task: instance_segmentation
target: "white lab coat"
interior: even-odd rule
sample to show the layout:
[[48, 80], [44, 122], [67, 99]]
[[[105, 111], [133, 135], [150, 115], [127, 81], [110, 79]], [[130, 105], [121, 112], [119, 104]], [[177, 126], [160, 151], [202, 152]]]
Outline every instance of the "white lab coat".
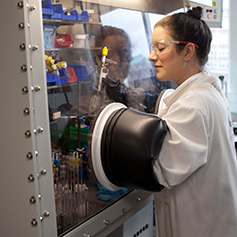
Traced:
[[183, 83], [171, 94], [164, 98], [164, 102], [167, 107], [160, 111], [158, 115], [167, 122], [169, 131], [165, 138], [160, 155], [154, 167], [159, 182], [166, 187], [159, 193], [154, 193], [156, 213], [156, 228], [157, 236], [162, 237], [237, 237], [237, 169], [233, 130], [227, 101], [221, 89], [217, 80], [204, 72], [201, 72], [191, 77]]

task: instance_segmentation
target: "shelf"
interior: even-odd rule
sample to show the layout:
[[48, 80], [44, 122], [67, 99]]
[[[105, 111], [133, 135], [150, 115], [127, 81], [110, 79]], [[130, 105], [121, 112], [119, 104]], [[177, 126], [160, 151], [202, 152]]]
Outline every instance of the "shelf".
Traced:
[[88, 51], [97, 50], [101, 50], [101, 47], [89, 48], [90, 47], [84, 48], [77, 48], [71, 47], [69, 48], [53, 48], [45, 49], [45, 52], [61, 51], [66, 50], [81, 51]]
[[48, 25], [54, 26], [58, 27], [62, 25], [71, 25], [78, 24], [95, 25], [102, 25], [102, 23], [100, 22], [83, 21], [72, 21], [57, 19], [49, 19], [43, 18], [43, 24]]
[[48, 91], [49, 90], [53, 90], [64, 91], [69, 89], [69, 91], [71, 87], [80, 86], [91, 86], [92, 84], [92, 82], [88, 80], [88, 81], [81, 82], [81, 81], [76, 82], [72, 83], [71, 83], [60, 85], [47, 86]]

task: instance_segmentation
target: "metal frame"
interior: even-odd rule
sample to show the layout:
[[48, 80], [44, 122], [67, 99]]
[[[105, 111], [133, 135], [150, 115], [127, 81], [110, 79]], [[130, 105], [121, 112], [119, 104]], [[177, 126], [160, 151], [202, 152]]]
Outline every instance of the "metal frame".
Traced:
[[119, 227], [127, 220], [135, 214], [140, 210], [153, 201], [153, 194], [149, 192], [140, 191], [134, 190], [125, 197], [115, 203], [81, 225], [77, 228], [65, 235], [65, 237], [104, 237], [106, 236]]
[[111, 6], [119, 8], [123, 8], [128, 9], [142, 11], [153, 13], [167, 14], [175, 10], [183, 7], [183, 0], [158, 0], [160, 1], [155, 0], [135, 1], [130, 1], [110, 0], [78, 0], [80, 1], [87, 2], [104, 5]]
[[[1, 198], [0, 209], [1, 217], [0, 227], [2, 236], [57, 236], [56, 214], [53, 182], [48, 111], [47, 91], [45, 71], [41, 1], [37, 0], [9, 0], [2, 2], [0, 23], [3, 34], [0, 40], [1, 44], [1, 75], [0, 105], [1, 111], [1, 141], [0, 178]], [[126, 196], [70, 232], [65, 236], [105, 236], [117, 228], [138, 211], [153, 200], [152, 193], [137, 191], [133, 191]]]
[[43, 40], [42, 31], [42, 22], [41, 1], [36, 0], [22, 1], [10, 0], [2, 2], [0, 23], [3, 30], [4, 28], [4, 36], [0, 38], [1, 46], [1, 54], [3, 58], [1, 66], [1, 91], [0, 104], [2, 112], [1, 115], [1, 162], [0, 166], [1, 182], [1, 199], [0, 210], [2, 217], [0, 227], [2, 236], [56, 236], [56, 222], [52, 173], [51, 155], [50, 148], [46, 83], [44, 68]]

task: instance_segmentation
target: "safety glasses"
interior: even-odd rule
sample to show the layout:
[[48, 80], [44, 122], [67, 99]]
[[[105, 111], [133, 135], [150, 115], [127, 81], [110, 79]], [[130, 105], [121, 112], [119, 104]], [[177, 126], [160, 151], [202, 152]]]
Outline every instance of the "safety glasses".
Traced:
[[158, 56], [166, 52], [168, 52], [169, 46], [173, 44], [177, 44], [175, 45], [182, 44], [186, 44], [191, 43], [197, 48], [198, 48], [200, 47], [196, 44], [191, 42], [185, 41], [172, 41], [168, 42], [170, 41], [160, 40], [162, 41], [157, 41], [152, 44], [150, 44], [150, 48], [151, 52], [155, 52]]

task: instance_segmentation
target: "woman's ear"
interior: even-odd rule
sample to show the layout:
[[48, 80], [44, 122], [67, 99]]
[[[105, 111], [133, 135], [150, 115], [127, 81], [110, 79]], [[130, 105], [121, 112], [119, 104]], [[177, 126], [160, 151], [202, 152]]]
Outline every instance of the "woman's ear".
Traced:
[[185, 47], [185, 53], [184, 60], [188, 62], [189, 61], [190, 61], [193, 56], [195, 51], [195, 47], [193, 43], [188, 43]]

